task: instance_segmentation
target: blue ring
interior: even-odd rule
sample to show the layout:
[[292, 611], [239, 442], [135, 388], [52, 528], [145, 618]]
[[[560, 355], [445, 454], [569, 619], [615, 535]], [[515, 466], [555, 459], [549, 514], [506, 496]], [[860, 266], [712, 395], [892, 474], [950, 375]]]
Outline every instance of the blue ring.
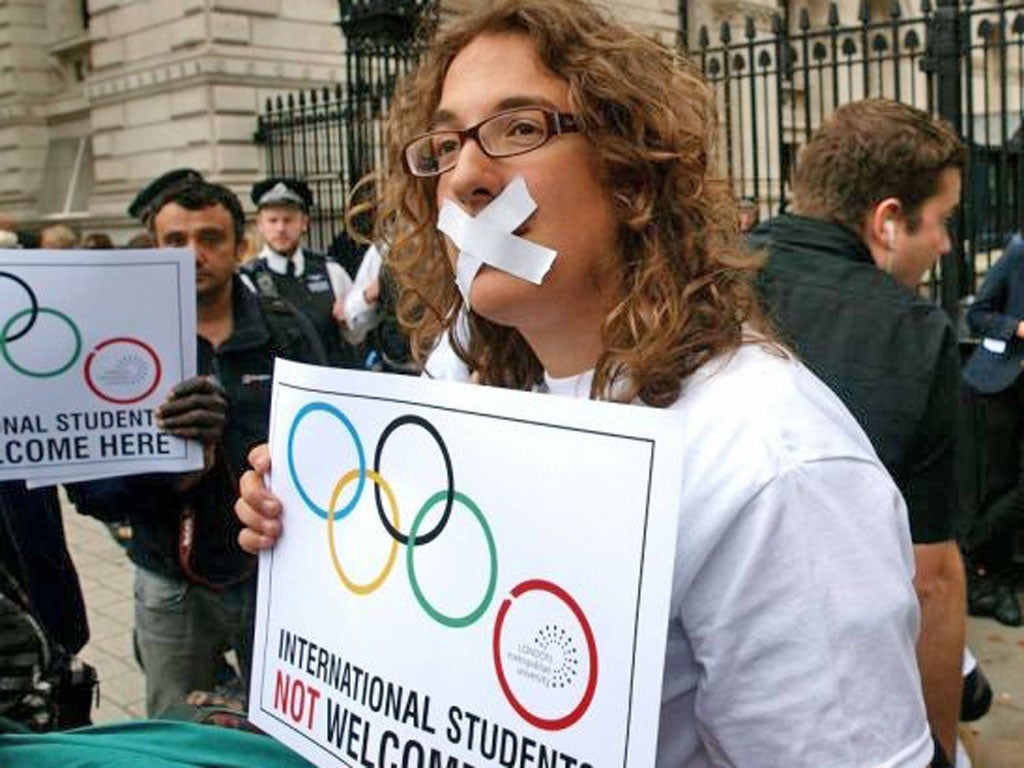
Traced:
[[348, 418], [337, 408], [322, 402], [314, 402], [306, 405], [297, 413], [290, 429], [288, 440], [288, 467], [293, 484], [306, 505], [323, 520], [327, 520], [329, 512], [315, 503], [308, 495], [300, 482], [295, 468], [293, 450], [295, 436], [299, 422], [310, 413], [318, 411], [326, 412], [336, 417], [345, 427], [354, 441], [358, 457], [358, 480], [353, 499], [345, 506], [335, 512], [333, 516], [333, 520], [339, 520], [351, 513], [360, 499], [366, 480], [366, 462], [362, 443], [354, 426]]

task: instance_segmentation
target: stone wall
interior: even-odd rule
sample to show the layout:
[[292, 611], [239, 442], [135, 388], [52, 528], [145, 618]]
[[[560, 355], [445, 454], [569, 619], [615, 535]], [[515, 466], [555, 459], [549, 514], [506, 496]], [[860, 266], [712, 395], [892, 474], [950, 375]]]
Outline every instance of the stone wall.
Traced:
[[[257, 116], [268, 97], [341, 81], [343, 46], [336, 0], [88, 0], [88, 29], [77, 0], [0, 0], [0, 210], [30, 221], [83, 219], [84, 224], [127, 226], [124, 207], [141, 185], [170, 168], [189, 165], [244, 192], [261, 171], [262, 151], [253, 142]], [[82, 137], [87, 139], [77, 176], [78, 186], [90, 185], [86, 198], [63, 213], [73, 163]]]
[[335, 82], [341, 78], [341, 36], [337, 26], [337, 3], [332, 0], [308, 0], [298, 3], [273, 0], [92, 0], [90, 31], [93, 40], [92, 73], [88, 84], [96, 175], [92, 212], [115, 214], [141, 184], [170, 168], [187, 165], [243, 191], [261, 171], [261, 152], [253, 142], [257, 116], [267, 96]]

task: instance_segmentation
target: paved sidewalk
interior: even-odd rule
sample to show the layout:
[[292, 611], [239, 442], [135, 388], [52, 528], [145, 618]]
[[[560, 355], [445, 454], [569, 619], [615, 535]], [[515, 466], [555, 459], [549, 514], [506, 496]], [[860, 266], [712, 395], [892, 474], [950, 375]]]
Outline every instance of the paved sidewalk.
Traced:
[[93, 519], [77, 513], [67, 504], [62, 492], [65, 528], [69, 546], [83, 589], [91, 634], [90, 640], [80, 655], [98, 669], [100, 681], [100, 704], [93, 714], [95, 724], [145, 716], [145, 691], [143, 675], [134, 660], [132, 648], [133, 604], [133, 568], [122, 548], [115, 543], [105, 525]]
[[[133, 568], [122, 549], [116, 544], [103, 524], [75, 512], [65, 503], [64, 518], [69, 546], [81, 580], [91, 627], [91, 639], [81, 655], [98, 668], [100, 677], [100, 706], [94, 713], [94, 722], [100, 723], [145, 716], [143, 676], [133, 658], [131, 636], [133, 621]], [[1024, 628], [1009, 629], [990, 619], [969, 619], [968, 640], [993, 686], [995, 696], [990, 713], [980, 721], [967, 727], [974, 738], [975, 768], [1020, 768], [1024, 763]]]
[[991, 683], [994, 694], [992, 706], [987, 716], [978, 722], [965, 726], [975, 739], [975, 768], [1020, 768], [1024, 763], [1024, 628], [1008, 628], [991, 619], [970, 618], [968, 622], [968, 642]]

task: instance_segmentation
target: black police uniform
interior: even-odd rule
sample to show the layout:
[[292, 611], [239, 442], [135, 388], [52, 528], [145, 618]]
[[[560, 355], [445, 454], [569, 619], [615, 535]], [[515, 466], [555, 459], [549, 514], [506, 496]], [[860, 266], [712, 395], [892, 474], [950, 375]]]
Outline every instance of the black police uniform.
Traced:
[[[260, 295], [267, 297], [281, 297], [301, 311], [310, 321], [318, 333], [330, 365], [342, 367], [354, 367], [358, 361], [354, 350], [342, 340], [339, 328], [333, 317], [333, 306], [336, 298], [331, 285], [327, 257], [300, 247], [304, 267], [301, 275], [295, 273], [297, 253], [290, 256], [278, 255], [287, 262], [287, 270], [283, 273], [270, 267], [267, 261], [269, 245], [257, 259], [242, 267], [242, 272], [250, 281]], [[313, 202], [313, 196], [307, 184], [298, 178], [270, 177], [254, 185], [251, 194], [252, 201], [259, 208], [276, 205], [290, 206], [308, 214]]]
[[[342, 341], [338, 326], [333, 317], [334, 295], [327, 266], [327, 259], [323, 255], [302, 249], [304, 267], [302, 275], [281, 274], [271, 269], [262, 257], [242, 266], [241, 271], [252, 283], [258, 293], [266, 297], [280, 297], [300, 311], [311, 323], [318, 334], [329, 364], [342, 367], [350, 367], [355, 363], [350, 347]], [[294, 268], [294, 254], [288, 261], [289, 267]]]

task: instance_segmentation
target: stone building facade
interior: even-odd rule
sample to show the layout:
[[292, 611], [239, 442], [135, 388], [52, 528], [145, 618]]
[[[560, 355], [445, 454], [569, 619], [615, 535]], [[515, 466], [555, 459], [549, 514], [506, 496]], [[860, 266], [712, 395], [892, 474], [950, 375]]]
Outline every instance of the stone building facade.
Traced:
[[[258, 115], [268, 97], [344, 81], [344, 40], [339, 27], [339, 0], [0, 0], [0, 211], [31, 227], [55, 220], [77, 224], [83, 229], [126, 233], [134, 227], [123, 211], [137, 188], [171, 167], [190, 166], [243, 192], [265, 169], [263, 151], [254, 141]], [[814, 19], [824, 19], [828, 0], [598, 0], [620, 17], [669, 43], [676, 42], [685, 21], [692, 50], [701, 24], [717, 31], [725, 21], [740, 31], [745, 16], [753, 16], [759, 30], [769, 30], [772, 13], [807, 4]], [[486, 0], [443, 0], [445, 13], [457, 13]], [[842, 13], [852, 19], [859, 0], [842, 0]], [[885, 14], [890, 0], [871, 0], [872, 11]], [[903, 0], [908, 13], [918, 13], [917, 0]]]
[[334, 83], [341, 79], [342, 41], [336, 0], [0, 0], [0, 211], [31, 227], [51, 221], [66, 221], [87, 230], [128, 231], [134, 227], [125, 214], [126, 204], [142, 184], [171, 167], [191, 166], [242, 191], [261, 173], [261, 149], [253, 142], [257, 114], [269, 96]]

